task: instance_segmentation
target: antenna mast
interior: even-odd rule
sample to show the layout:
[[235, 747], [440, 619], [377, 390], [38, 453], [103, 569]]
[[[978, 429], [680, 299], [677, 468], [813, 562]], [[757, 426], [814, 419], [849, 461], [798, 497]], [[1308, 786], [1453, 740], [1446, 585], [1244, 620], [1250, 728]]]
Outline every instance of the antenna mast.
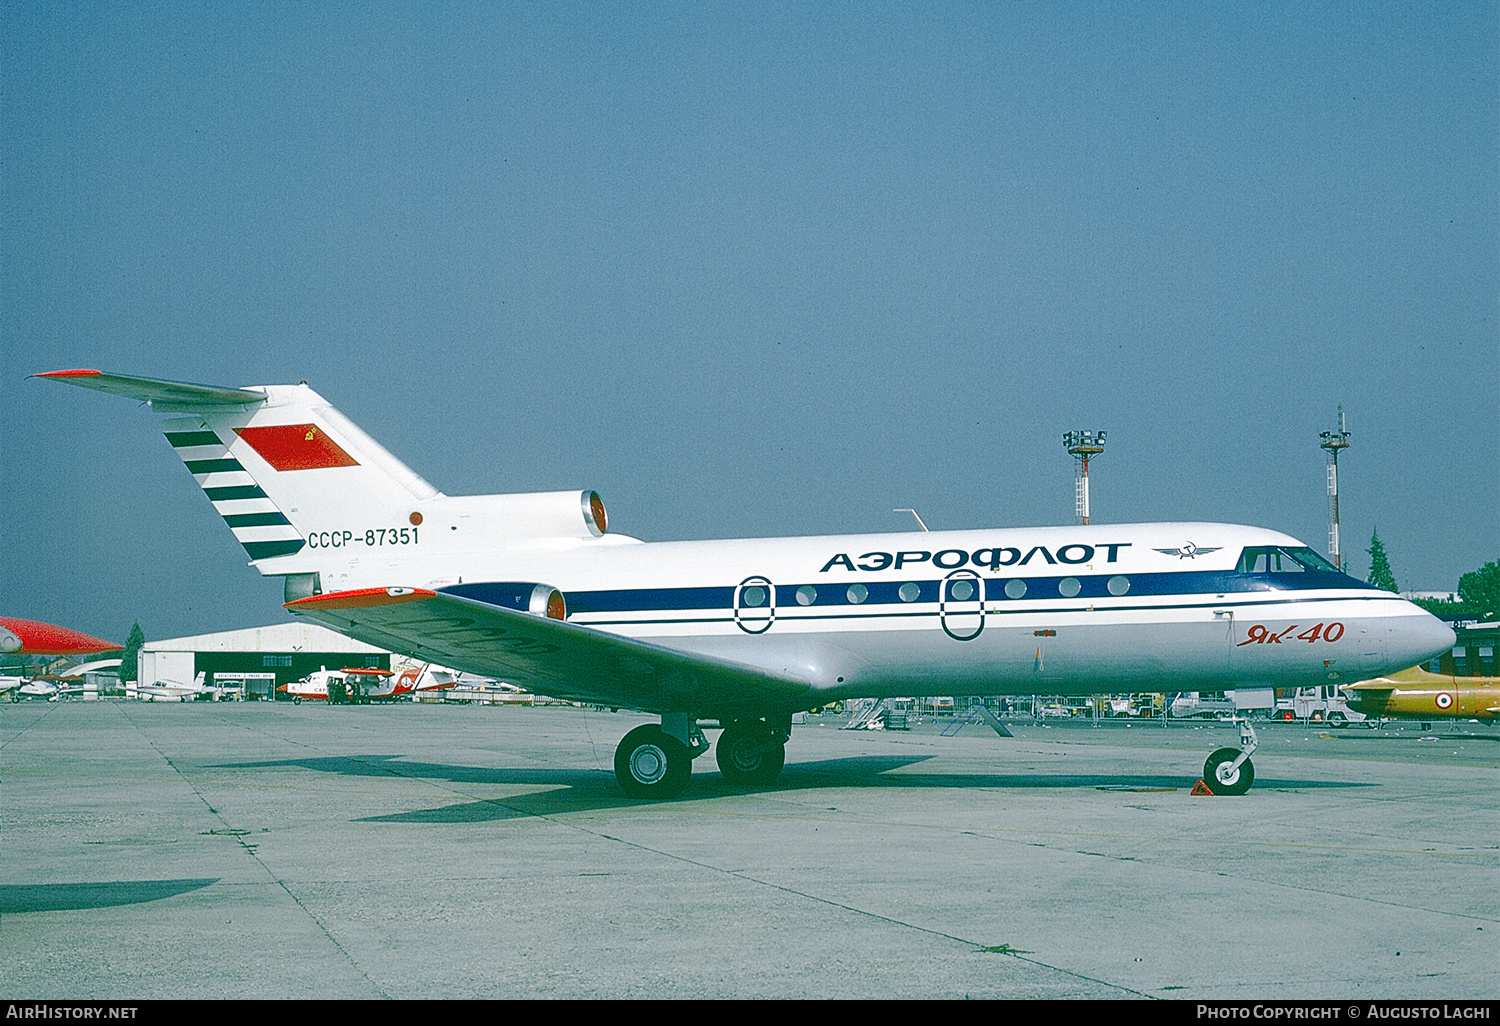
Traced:
[[1063, 434], [1063, 444], [1077, 462], [1075, 482], [1075, 505], [1076, 523], [1086, 525], [1090, 523], [1088, 469], [1090, 458], [1103, 453], [1107, 432], [1099, 431], [1071, 431]]
[[1328, 465], [1327, 476], [1331, 518], [1329, 534], [1329, 549], [1330, 561], [1340, 570], [1346, 569], [1340, 558], [1339, 527], [1338, 477], [1338, 453], [1350, 445], [1350, 434], [1347, 430], [1341, 403], [1338, 408], [1338, 430], [1334, 432], [1322, 432], [1320, 445], [1328, 454]]

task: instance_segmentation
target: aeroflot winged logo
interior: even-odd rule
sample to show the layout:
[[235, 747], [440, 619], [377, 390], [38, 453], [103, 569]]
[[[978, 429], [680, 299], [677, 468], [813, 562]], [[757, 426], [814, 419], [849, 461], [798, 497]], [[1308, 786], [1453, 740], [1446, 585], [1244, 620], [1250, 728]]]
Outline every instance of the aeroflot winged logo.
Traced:
[[1154, 551], [1167, 555], [1173, 555], [1183, 558], [1191, 559], [1200, 554], [1206, 555], [1218, 551], [1220, 547], [1199, 547], [1190, 541], [1188, 541], [1178, 549], [1158, 548]]
[[287, 471], [357, 466], [358, 462], [314, 424], [296, 424], [271, 426], [238, 428], [235, 433], [277, 471]]

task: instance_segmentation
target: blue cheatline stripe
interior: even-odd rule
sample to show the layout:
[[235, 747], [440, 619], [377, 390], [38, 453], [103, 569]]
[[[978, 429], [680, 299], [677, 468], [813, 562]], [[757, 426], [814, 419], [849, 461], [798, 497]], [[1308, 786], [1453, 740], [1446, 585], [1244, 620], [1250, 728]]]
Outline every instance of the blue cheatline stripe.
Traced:
[[237, 486], [205, 487], [204, 490], [211, 501], [251, 499], [256, 498], [268, 498], [265, 492], [259, 487], [255, 485], [241, 485]]
[[[1003, 610], [1012, 605], [1060, 598], [1130, 603], [1131, 599], [1263, 593], [1269, 598], [1279, 592], [1331, 589], [1380, 593], [1372, 586], [1340, 574], [1304, 573], [1254, 575], [1227, 571], [1188, 571], [1171, 573], [1071, 575], [1017, 578], [1026, 584], [1025, 594], [1013, 600], [1003, 590], [1009, 578], [1004, 576], [984, 578], [983, 601]], [[691, 587], [687, 588], [633, 589], [567, 592], [566, 597], [569, 613], [604, 613], [730, 609], [734, 600], [734, 587]], [[817, 594], [807, 606], [796, 601], [801, 584], [776, 585], [777, 615], [820, 607], [846, 607], [912, 604], [903, 600], [900, 590], [906, 582], [920, 587], [915, 603], [931, 603], [939, 601], [940, 580], [866, 581], [844, 579], [837, 581], [808, 582]], [[1117, 596], [1107, 590], [1110, 580], [1122, 576], [1130, 583], [1127, 592]], [[485, 602], [486, 584], [463, 585], [465, 595]], [[1079, 591], [1065, 596], [1059, 588], [1064, 580], [1078, 581]], [[864, 602], [854, 602], [849, 595], [851, 585], [864, 585]]]
[[231, 528], [244, 527], [290, 525], [289, 520], [279, 512], [260, 512], [245, 514], [228, 514], [223, 517]]
[[[1106, 606], [1085, 605], [1067, 606], [1042, 606], [1019, 604], [1007, 604], [985, 609], [985, 617], [1028, 615], [1059, 616], [1069, 614], [1127, 611], [1132, 613], [1217, 608], [1226, 604], [1225, 598], [1212, 601], [1143, 604], [1138, 602]], [[807, 607], [777, 608], [777, 622], [834, 621], [937, 618], [942, 614], [928, 605], [890, 611], [850, 605], [839, 612], [807, 612]], [[588, 626], [630, 626], [734, 622], [734, 617], [726, 610], [712, 610], [719, 615], [694, 617], [664, 617], [648, 616], [649, 610], [639, 610], [641, 617], [591, 618], [584, 621]], [[1292, 604], [1304, 605], [1310, 602], [1348, 602], [1355, 597], [1342, 596], [1311, 599], [1290, 595], [1282, 598], [1234, 600], [1236, 607], [1265, 607]], [[959, 616], [975, 615], [977, 610], [964, 609], [957, 612]], [[1379, 600], [1379, 595], [1359, 595], [1358, 600]], [[574, 611], [570, 606], [570, 619]]]
[[277, 541], [241, 542], [252, 560], [255, 560], [295, 553], [301, 550], [306, 543], [302, 538]]
[[166, 437], [174, 448], [178, 448], [211, 445], [217, 445], [223, 447], [223, 443], [217, 434], [211, 431], [203, 430], [199, 431], [175, 432], [165, 432]]
[[237, 460], [230, 458], [223, 459], [191, 460], [184, 461], [190, 472], [194, 474], [202, 474], [226, 472], [243, 471], [243, 467]]
[[620, 590], [565, 593], [569, 612], [613, 612], [663, 610], [727, 609], [732, 605], [735, 588], [731, 587], [693, 587], [669, 589], [624, 589]]

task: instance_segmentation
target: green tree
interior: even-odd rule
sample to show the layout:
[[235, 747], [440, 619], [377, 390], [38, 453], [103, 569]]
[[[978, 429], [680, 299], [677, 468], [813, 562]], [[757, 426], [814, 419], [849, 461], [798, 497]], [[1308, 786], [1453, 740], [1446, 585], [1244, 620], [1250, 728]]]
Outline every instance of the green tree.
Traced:
[[1372, 534], [1372, 543], [1367, 551], [1371, 558], [1370, 570], [1366, 582], [1390, 592], [1400, 592], [1393, 575], [1386, 552], [1376, 530]]
[[125, 648], [121, 655], [121, 664], [119, 674], [122, 683], [135, 682], [137, 678], [138, 654], [145, 641], [144, 634], [137, 620], [133, 625], [129, 634]]
[[1463, 575], [1459, 580], [1458, 593], [1463, 603], [1480, 621], [1494, 621], [1500, 618], [1500, 561], [1487, 562], [1481, 569]]

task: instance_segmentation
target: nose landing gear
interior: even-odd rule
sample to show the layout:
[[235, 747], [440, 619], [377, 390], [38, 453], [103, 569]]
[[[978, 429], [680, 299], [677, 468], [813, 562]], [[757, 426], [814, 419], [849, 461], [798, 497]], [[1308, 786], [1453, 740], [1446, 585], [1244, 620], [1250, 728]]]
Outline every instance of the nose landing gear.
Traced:
[[1239, 726], [1241, 737], [1241, 749], [1221, 748], [1214, 752], [1205, 762], [1203, 779], [1206, 786], [1216, 795], [1242, 795], [1248, 792], [1254, 781], [1254, 769], [1249, 757], [1258, 746], [1258, 737], [1248, 719], [1235, 717], [1234, 722]]

